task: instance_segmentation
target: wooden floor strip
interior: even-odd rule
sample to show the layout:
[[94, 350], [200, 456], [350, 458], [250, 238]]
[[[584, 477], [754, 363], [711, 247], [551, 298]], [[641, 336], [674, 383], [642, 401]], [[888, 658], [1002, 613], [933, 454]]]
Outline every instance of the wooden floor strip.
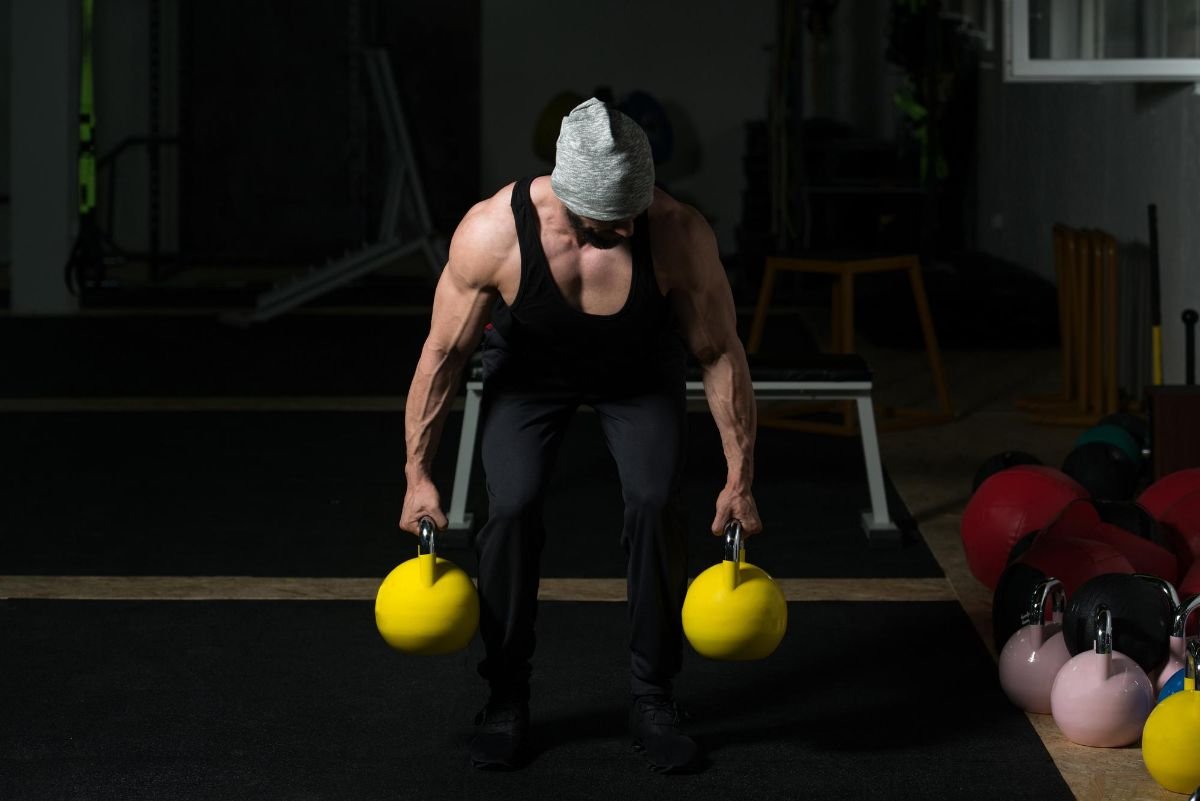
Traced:
[[[403, 410], [406, 399], [405, 395], [380, 396], [357, 396], [263, 397], [259, 396], [201, 397], [164, 397], [142, 396], [112, 397], [64, 397], [8, 398], [0, 399], [0, 412], [152, 412], [175, 411], [220, 411], [243, 412], [260, 411], [275, 412], [279, 411], [394, 412]], [[462, 409], [462, 401], [458, 400], [452, 408]]]
[[147, 600], [151, 601], [224, 600], [362, 600], [374, 597], [380, 580], [367, 578], [269, 578], [230, 576], [195, 577], [191, 576], [0, 576], [0, 598], [12, 599], [83, 600]]
[[[271, 578], [228, 576], [201, 577], [139, 576], [0, 576], [0, 599], [197, 601], [220, 600], [372, 600], [381, 580], [372, 578]], [[789, 601], [867, 601], [871, 602], [954, 601], [953, 591], [944, 579], [779, 579], [778, 583]], [[538, 598], [549, 601], [580, 601], [623, 602], [626, 597], [625, 580], [620, 578], [542, 578]]]
[[[82, 308], [60, 318], [174, 318], [219, 317], [231, 313], [253, 312], [253, 307], [245, 305], [223, 305], [219, 306], [116, 306], [104, 308]], [[313, 317], [429, 317], [431, 313], [431, 304], [398, 304], [387, 305], [302, 306], [288, 311], [288, 316]], [[794, 316], [806, 307], [787, 306], [773, 307], [766, 311], [768, 317]], [[752, 317], [758, 310], [755, 305], [743, 305], [736, 308], [737, 315]], [[0, 318], [22, 317], [7, 308], [0, 308]], [[0, 279], [0, 290], [6, 289], [4, 282]], [[171, 287], [181, 291], [190, 287]]]
[[[219, 317], [231, 313], [253, 312], [253, 307], [242, 305], [229, 306], [157, 307], [138, 306], [80, 309], [61, 318], [176, 318]], [[403, 304], [405, 305], [351, 306], [307, 306], [289, 310], [288, 316], [319, 317], [429, 317], [432, 307], [427, 304]], [[23, 316], [8, 309], [0, 309], [0, 318]]]
[[956, 600], [953, 590], [944, 578], [893, 578], [887, 579], [855, 578], [827, 579], [786, 579], [777, 579], [788, 601], [918, 602]]

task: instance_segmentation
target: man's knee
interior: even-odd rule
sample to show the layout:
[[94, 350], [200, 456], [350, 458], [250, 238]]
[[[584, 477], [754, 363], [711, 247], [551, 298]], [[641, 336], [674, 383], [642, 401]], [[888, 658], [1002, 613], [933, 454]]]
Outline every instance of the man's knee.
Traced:
[[520, 522], [540, 514], [543, 501], [542, 487], [535, 481], [514, 482], [510, 480], [502, 487], [489, 482], [488, 488], [489, 496], [489, 520]]
[[638, 548], [649, 546], [655, 549], [665, 548], [670, 552], [676, 552], [683, 547], [682, 543], [686, 536], [683, 504], [677, 490], [669, 484], [647, 484], [625, 492], [625, 525], [624, 536], [635, 542], [644, 542]]
[[654, 478], [632, 482], [622, 488], [622, 493], [626, 512], [641, 515], [660, 515], [668, 511], [678, 500], [678, 488], [675, 481], [667, 477], [654, 477]]

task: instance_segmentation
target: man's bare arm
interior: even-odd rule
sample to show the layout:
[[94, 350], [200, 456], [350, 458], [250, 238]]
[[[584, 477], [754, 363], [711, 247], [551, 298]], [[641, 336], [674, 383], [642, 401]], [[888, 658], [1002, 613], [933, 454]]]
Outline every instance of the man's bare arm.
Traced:
[[448, 524], [440, 506], [440, 498], [430, 476], [431, 465], [441, 437], [443, 425], [457, 390], [462, 370], [479, 343], [496, 291], [496, 274], [515, 238], [511, 222], [506, 228], [497, 217], [491, 201], [484, 201], [465, 216], [451, 242], [449, 259], [436, 288], [429, 335], [423, 347], [408, 394], [405, 412], [406, 454], [405, 476], [408, 485], [400, 525], [403, 529], [414, 533], [422, 516], [430, 516], [440, 529]]
[[671, 236], [673, 252], [666, 255], [672, 264], [671, 295], [675, 312], [690, 350], [701, 365], [707, 402], [719, 431], [728, 468], [726, 484], [718, 500], [712, 530], [718, 533], [730, 519], [739, 519], [747, 536], [762, 530], [752, 491], [757, 411], [746, 355], [736, 329], [736, 312], [731, 290], [719, 257], [715, 236], [705, 220], [692, 208], [682, 205], [672, 212], [683, 234], [677, 239]]

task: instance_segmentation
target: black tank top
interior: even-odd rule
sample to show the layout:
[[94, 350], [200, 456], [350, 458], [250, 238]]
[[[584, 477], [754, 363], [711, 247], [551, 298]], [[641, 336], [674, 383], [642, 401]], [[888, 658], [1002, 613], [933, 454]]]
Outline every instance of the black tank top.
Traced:
[[666, 297], [660, 291], [654, 274], [647, 213], [637, 217], [631, 242], [633, 275], [626, 303], [615, 313], [606, 315], [588, 314], [569, 304], [553, 278], [541, 241], [539, 219], [529, 194], [532, 179], [526, 178], [515, 184], [511, 202], [521, 255], [520, 286], [511, 306], [499, 298], [493, 312], [493, 322], [485, 341], [485, 374], [498, 380], [502, 376], [533, 386], [601, 391], [622, 383], [643, 388], [647, 383], [678, 382], [683, 374], [684, 353]]

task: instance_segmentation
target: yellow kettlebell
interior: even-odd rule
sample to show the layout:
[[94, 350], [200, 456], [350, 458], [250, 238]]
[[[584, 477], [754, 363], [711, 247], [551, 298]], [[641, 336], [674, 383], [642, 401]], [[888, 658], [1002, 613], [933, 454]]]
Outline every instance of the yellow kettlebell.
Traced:
[[722, 660], [753, 660], [768, 657], [781, 642], [787, 627], [787, 605], [782, 591], [765, 571], [746, 562], [740, 522], [732, 521], [725, 529], [725, 561], [704, 570], [689, 586], [682, 609], [682, 622], [685, 635], [694, 649], [705, 657]]
[[1196, 687], [1197, 663], [1200, 659], [1200, 642], [1192, 641], [1189, 646], [1183, 691], [1175, 693], [1163, 700], [1151, 713], [1143, 730], [1142, 743], [1143, 760], [1150, 774], [1160, 785], [1171, 791], [1184, 794], [1192, 793], [1200, 784], [1200, 695]]
[[479, 619], [479, 601], [477, 591], [470, 577], [451, 561], [437, 557], [434, 538], [435, 528], [432, 519], [425, 517], [419, 523], [418, 555], [400, 564], [389, 573], [378, 590], [375, 605], [376, 626], [384, 639], [391, 647], [407, 653], [429, 655], [450, 653], [467, 647], [477, 628]]

